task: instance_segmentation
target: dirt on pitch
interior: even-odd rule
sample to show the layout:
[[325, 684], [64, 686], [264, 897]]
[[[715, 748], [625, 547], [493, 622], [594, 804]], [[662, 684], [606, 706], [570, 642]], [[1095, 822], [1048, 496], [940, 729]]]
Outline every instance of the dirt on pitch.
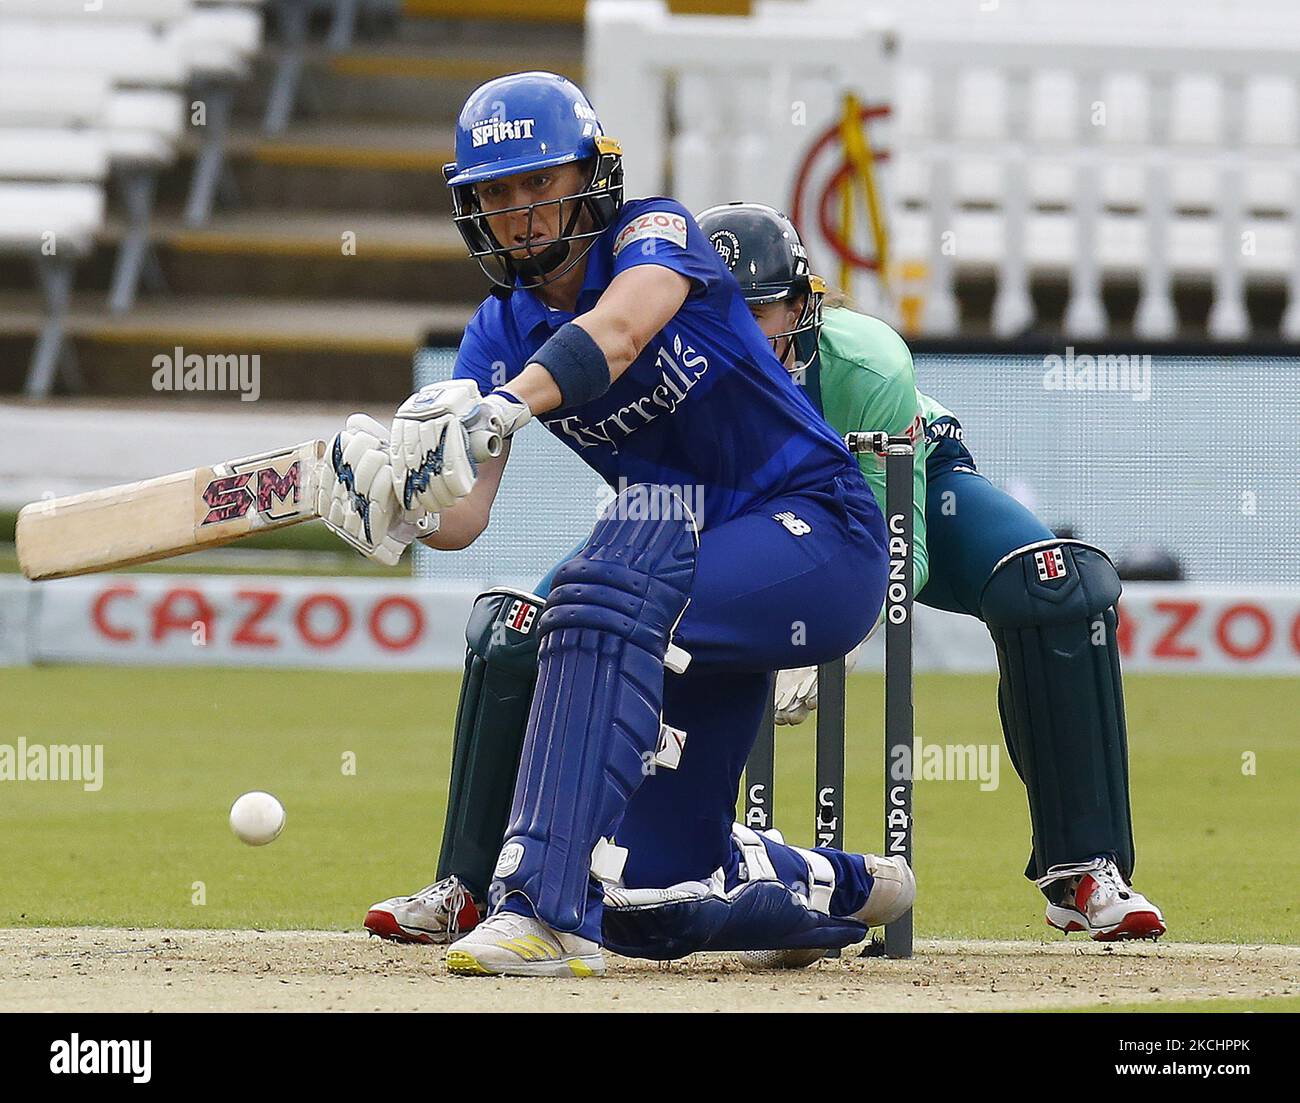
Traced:
[[795, 972], [746, 973], [730, 954], [701, 955], [665, 966], [611, 957], [607, 976], [588, 980], [456, 978], [443, 973], [441, 948], [397, 946], [358, 934], [309, 931], [181, 931], [53, 928], [0, 930], [0, 1011], [538, 1011], [944, 1011], [1042, 1009], [1155, 1001], [1276, 996], [1300, 993], [1300, 947], [1141, 943], [1109, 947], [1085, 941], [1017, 942], [919, 942], [912, 960], [861, 957], [856, 947], [844, 957]]

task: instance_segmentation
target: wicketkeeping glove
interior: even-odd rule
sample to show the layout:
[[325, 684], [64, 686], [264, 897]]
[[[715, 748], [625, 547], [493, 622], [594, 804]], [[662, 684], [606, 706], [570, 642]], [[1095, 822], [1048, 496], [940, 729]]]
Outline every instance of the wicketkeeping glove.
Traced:
[[775, 722], [780, 725], [796, 725], [802, 723], [818, 705], [818, 668], [814, 666], [778, 671], [776, 678], [774, 708]]
[[389, 566], [395, 565], [405, 550], [416, 537], [436, 530], [437, 517], [421, 517], [421, 511], [404, 510], [399, 503], [394, 489], [386, 430], [381, 424], [364, 414], [353, 414], [347, 419], [344, 430], [331, 441], [325, 460], [327, 469], [320, 481], [318, 507], [322, 520], [347, 543], [371, 559]]
[[[774, 722], [779, 725], [799, 725], [818, 707], [818, 667], [811, 666], [777, 672], [774, 701]], [[854, 668], [866, 641], [864, 640], [845, 657], [846, 674]], [[875, 632], [874, 627], [867, 639]]]

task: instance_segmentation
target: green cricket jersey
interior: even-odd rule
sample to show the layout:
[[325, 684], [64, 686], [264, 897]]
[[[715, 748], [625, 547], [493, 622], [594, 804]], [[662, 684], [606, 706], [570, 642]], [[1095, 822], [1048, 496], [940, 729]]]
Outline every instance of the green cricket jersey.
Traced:
[[[820, 362], [818, 383], [823, 414], [831, 426], [842, 436], [850, 432], [883, 430], [893, 434], [910, 434], [914, 440], [924, 442], [924, 424], [933, 418], [948, 415], [941, 405], [917, 391], [911, 353], [903, 339], [884, 321], [844, 308], [826, 309], [819, 344]], [[917, 448], [914, 472], [914, 593], [919, 593], [928, 579], [925, 518], [927, 446]], [[880, 507], [885, 510], [885, 474], [883, 458], [868, 454], [858, 457], [860, 467]]]
[[[932, 397], [918, 391], [917, 396], [920, 412], [927, 426], [942, 417], [956, 417], [951, 412]], [[925, 449], [927, 456], [938, 446], [939, 441], [928, 442]]]

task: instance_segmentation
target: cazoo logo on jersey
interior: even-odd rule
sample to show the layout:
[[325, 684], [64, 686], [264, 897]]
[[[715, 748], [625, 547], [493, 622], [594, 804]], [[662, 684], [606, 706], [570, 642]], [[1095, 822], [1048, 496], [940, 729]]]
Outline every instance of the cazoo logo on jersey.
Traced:
[[493, 119], [474, 125], [471, 130], [473, 148], [478, 148], [491, 143], [495, 144], [505, 140], [532, 139], [535, 119], [525, 119], [507, 120]]
[[652, 211], [632, 219], [618, 234], [613, 245], [613, 256], [618, 257], [627, 246], [637, 241], [649, 240], [651, 245], [644, 247], [650, 252], [654, 251], [653, 241], [663, 240], [676, 245], [683, 250], [687, 248], [688, 238], [688, 227], [684, 217], [672, 211]]
[[674, 335], [671, 353], [666, 347], [659, 347], [654, 366], [659, 372], [659, 381], [646, 394], [589, 426], [582, 418], [574, 416], [545, 420], [545, 424], [558, 430], [583, 448], [608, 445], [615, 449], [633, 433], [665, 413], [672, 415], [710, 365], [707, 358], [688, 345], [683, 345], [680, 335]]

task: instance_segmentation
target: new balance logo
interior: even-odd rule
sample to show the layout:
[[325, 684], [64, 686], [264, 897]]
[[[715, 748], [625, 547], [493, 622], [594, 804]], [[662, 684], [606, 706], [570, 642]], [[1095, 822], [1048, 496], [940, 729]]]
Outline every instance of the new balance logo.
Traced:
[[796, 536], [802, 536], [811, 532], [811, 526], [791, 512], [786, 511], [774, 515], [774, 519], [781, 523], [790, 533]]

